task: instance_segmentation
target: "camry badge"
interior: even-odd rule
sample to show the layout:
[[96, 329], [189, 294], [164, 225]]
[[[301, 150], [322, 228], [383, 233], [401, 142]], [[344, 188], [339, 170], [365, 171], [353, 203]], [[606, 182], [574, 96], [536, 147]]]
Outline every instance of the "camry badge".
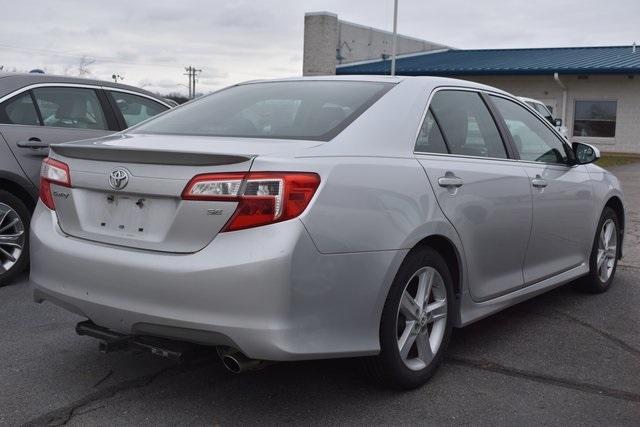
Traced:
[[115, 190], [120, 190], [124, 189], [127, 185], [129, 181], [129, 172], [122, 168], [117, 168], [110, 172], [109, 179], [109, 183], [111, 187]]

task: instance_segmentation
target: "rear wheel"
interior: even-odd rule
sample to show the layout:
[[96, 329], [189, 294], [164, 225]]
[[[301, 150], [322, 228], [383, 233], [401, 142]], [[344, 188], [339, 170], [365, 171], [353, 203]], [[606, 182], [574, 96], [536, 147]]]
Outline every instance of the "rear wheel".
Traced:
[[451, 332], [451, 316], [453, 304], [452, 279], [445, 260], [433, 249], [426, 247], [412, 252], [407, 256], [395, 278], [384, 307], [380, 327], [380, 339], [381, 351], [379, 355], [365, 360], [365, 367], [372, 378], [383, 385], [400, 389], [411, 389], [424, 384], [433, 374], [442, 360]]
[[576, 282], [577, 286], [582, 290], [593, 293], [602, 293], [609, 289], [615, 275], [620, 248], [619, 247], [619, 220], [616, 214], [612, 209], [607, 207], [603, 212], [600, 219], [593, 245], [589, 263], [590, 267], [590, 273]]
[[30, 219], [30, 215], [29, 211], [21, 200], [17, 198], [10, 193], [0, 190], [0, 287], [10, 283], [13, 278], [24, 270], [28, 264], [28, 228]]

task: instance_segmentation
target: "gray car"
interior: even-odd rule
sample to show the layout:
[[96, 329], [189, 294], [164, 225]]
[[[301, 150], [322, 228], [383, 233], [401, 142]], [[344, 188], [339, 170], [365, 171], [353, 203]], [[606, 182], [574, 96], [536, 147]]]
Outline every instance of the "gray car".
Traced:
[[592, 163], [600, 153], [586, 144], [569, 145], [546, 120], [508, 94], [491, 87], [458, 80], [430, 77], [351, 77], [345, 76], [250, 82], [233, 86], [158, 116], [121, 134], [92, 141], [54, 145], [42, 171], [42, 195], [31, 224], [34, 301], [49, 301], [89, 319], [77, 325], [78, 333], [100, 338], [103, 351], [133, 346], [170, 357], [176, 354], [169, 343], [177, 341], [217, 346], [227, 368], [237, 372], [273, 362], [325, 358], [360, 357], [374, 378], [392, 387], [409, 388], [424, 384], [441, 362], [453, 327], [464, 326], [514, 304], [571, 281], [590, 293], [605, 292], [612, 283], [621, 252], [624, 223], [623, 197], [616, 177]]
[[41, 162], [47, 156], [49, 144], [99, 137], [122, 130], [168, 109], [169, 105], [166, 101], [146, 91], [134, 87], [100, 81], [51, 75], [35, 74], [0, 73], [0, 285], [7, 283], [28, 265], [28, 226], [31, 213], [37, 201]]

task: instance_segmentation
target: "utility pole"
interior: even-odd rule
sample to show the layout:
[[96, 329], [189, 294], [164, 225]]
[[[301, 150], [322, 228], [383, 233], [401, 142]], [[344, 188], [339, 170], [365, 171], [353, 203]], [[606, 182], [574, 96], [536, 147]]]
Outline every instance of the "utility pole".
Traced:
[[188, 76], [188, 88], [189, 92], [188, 97], [190, 99], [194, 99], [196, 95], [196, 80], [197, 74], [203, 70], [201, 69], [197, 69], [191, 65], [185, 68], [186, 73], [184, 75]]
[[193, 67], [192, 66], [186, 67], [185, 68], [186, 73], [183, 74], [187, 76], [188, 76], [188, 99], [192, 99], [192, 92], [191, 79], [192, 71]]
[[124, 77], [117, 73], [113, 73], [115, 74], [112, 74], [112, 78], [116, 84], [117, 82], [118, 84], [118, 80], [122, 81], [123, 79], [124, 81]]
[[193, 93], [193, 98], [197, 97], [196, 96], [196, 86], [197, 76], [201, 71], [202, 73], [202, 69], [195, 69], [194, 67], [193, 72], [193, 81], [192, 85]]
[[392, 47], [391, 70], [391, 76], [395, 76], [396, 68], [396, 63], [397, 41], [397, 20], [398, 4], [398, 0], [394, 0], [394, 7], [393, 30]]

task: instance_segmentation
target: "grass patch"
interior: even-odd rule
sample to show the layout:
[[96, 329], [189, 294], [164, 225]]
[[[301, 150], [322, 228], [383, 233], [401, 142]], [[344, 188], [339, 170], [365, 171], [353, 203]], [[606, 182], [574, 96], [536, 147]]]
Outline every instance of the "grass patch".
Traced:
[[640, 162], [640, 155], [636, 154], [618, 153], [602, 153], [602, 157], [596, 162], [597, 165], [602, 167], [607, 168], [618, 166], [625, 165], [633, 163]]

